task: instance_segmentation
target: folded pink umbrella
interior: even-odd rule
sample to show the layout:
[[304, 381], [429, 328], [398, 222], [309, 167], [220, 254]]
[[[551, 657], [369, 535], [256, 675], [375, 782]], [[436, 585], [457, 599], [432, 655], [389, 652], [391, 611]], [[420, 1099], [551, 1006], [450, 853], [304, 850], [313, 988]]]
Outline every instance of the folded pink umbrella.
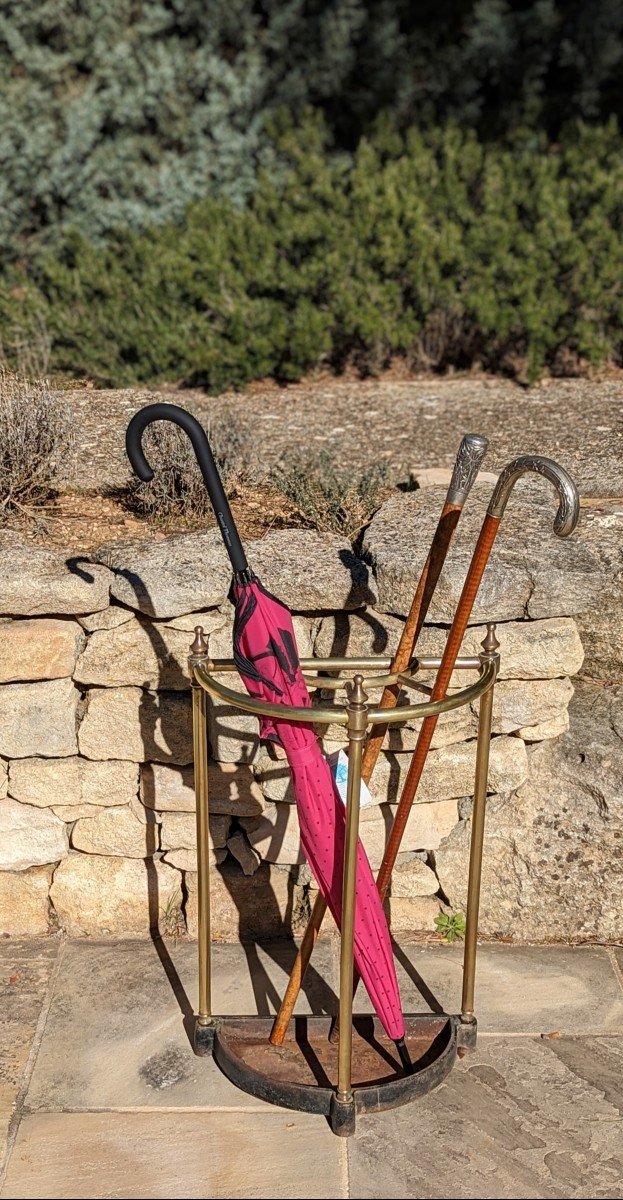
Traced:
[[[180, 407], [157, 403], [140, 410], [131, 420], [126, 436], [126, 446], [132, 467], [145, 482], [154, 477], [140, 444], [145, 427], [155, 420], [168, 419], [181, 426], [190, 437], [212, 501], [234, 571], [232, 597], [235, 603], [234, 660], [249, 695], [275, 703], [311, 708], [311, 700], [302, 675], [290, 609], [265, 590], [249, 568], [205, 433], [197, 420]], [[345, 809], [311, 724], [295, 724], [285, 718], [260, 721], [261, 737], [282, 744], [290, 766], [300, 827], [302, 847], [313, 875], [338, 927], [341, 921], [343, 860], [345, 839]], [[365, 850], [359, 840], [357, 851], [357, 866], [354, 956], [356, 966], [387, 1035], [395, 1042], [405, 1069], [411, 1068], [404, 1040], [405, 1029], [388, 925]]]
[[[345, 807], [340, 797], [328, 763], [321, 751], [312, 726], [288, 721], [261, 719], [260, 737], [282, 744], [288, 759], [298, 813], [302, 847], [318, 886], [338, 926], [341, 920], [344, 847], [345, 843]], [[236, 612], [234, 628], [234, 656], [238, 670], [250, 695], [300, 707], [311, 707], [311, 701], [301, 672], [291, 615], [288, 609], [256, 580], [244, 586], [234, 585]], [[388, 1035], [398, 1043], [404, 1036], [404, 1024], [388, 926], [365, 849], [359, 839], [357, 850], [357, 869], [354, 950], [355, 961], [379, 1018]]]

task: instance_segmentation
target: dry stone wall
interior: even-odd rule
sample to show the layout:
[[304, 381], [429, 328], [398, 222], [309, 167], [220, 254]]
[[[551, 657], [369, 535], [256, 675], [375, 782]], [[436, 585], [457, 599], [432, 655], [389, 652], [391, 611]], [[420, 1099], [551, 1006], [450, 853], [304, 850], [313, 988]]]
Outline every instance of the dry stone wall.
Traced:
[[[0, 536], [0, 927], [3, 934], [40, 935], [59, 927], [74, 935], [144, 935], [157, 926], [166, 933], [196, 935], [195, 836], [191, 713], [187, 656], [194, 625], [203, 624], [212, 656], [229, 655], [232, 631], [228, 565], [217, 530], [103, 546], [90, 562], [27, 546], [11, 533]], [[478, 651], [486, 620], [497, 619], [503, 666], [495, 697], [482, 914], [483, 932], [521, 938], [620, 936], [619, 902], [623, 863], [623, 690], [617, 686], [623, 608], [615, 586], [622, 575], [617, 522], [603, 525], [592, 509], [575, 539], [565, 544], [551, 534], [552, 504], [541, 486], [515, 498], [503, 527], [463, 649], [470, 655]], [[390, 499], [371, 522], [359, 557], [342, 539], [301, 530], [273, 532], [247, 549], [268, 588], [291, 604], [301, 654], [390, 655], [398, 638], [443, 498], [442, 486]], [[314, 881], [301, 855], [297, 819], [286, 765], [278, 750], [260, 745], [256, 720], [217, 703], [210, 709], [210, 841], [214, 934], [222, 940], [299, 931], [313, 901]], [[392, 886], [390, 914], [396, 930], [430, 929], [440, 908], [464, 908], [478, 705], [443, 717], [407, 827]], [[374, 804], [362, 812], [361, 834], [374, 867], [378, 864], [418, 730], [412, 723], [391, 733], [371, 785]], [[420, 644], [422, 653], [440, 654], [484, 508], [478, 486], [466, 512]], [[609, 602], [614, 662], [605, 651], [603, 597]], [[344, 744], [344, 730], [336, 724], [325, 732], [328, 752]], [[595, 661], [583, 666], [583, 641], [596, 649]]]

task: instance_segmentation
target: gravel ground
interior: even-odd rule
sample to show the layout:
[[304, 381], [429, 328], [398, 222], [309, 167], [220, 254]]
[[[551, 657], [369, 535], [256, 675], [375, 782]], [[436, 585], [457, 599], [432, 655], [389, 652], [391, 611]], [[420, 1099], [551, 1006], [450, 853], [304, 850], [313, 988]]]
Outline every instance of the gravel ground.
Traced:
[[75, 413], [78, 442], [76, 461], [67, 468], [67, 484], [82, 490], [124, 484], [129, 472], [124, 450], [124, 431], [130, 416], [140, 407], [157, 399], [180, 403], [205, 420], [211, 413], [229, 410], [252, 425], [259, 459], [271, 465], [286, 451], [293, 448], [334, 448], [347, 465], [360, 466], [381, 459], [387, 460], [392, 481], [406, 480], [413, 469], [451, 466], [462, 432], [484, 432], [492, 442], [486, 466], [493, 471], [517, 454], [531, 452], [553, 455], [574, 474], [585, 498], [617, 498], [623, 496], [623, 376], [601, 382], [582, 380], [552, 380], [530, 390], [497, 378], [469, 377], [407, 381], [324, 381], [282, 387], [256, 385], [242, 393], [226, 393], [213, 398], [196, 391], [158, 393], [140, 390], [76, 390], [62, 394]]

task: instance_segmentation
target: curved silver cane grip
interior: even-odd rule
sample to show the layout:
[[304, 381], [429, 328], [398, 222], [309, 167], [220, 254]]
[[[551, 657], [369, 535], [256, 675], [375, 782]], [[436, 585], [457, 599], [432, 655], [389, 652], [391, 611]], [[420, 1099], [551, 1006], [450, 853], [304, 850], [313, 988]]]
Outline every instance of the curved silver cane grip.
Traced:
[[552, 483], [558, 495], [559, 505], [554, 522], [554, 530], [561, 538], [570, 535], [576, 527], [579, 517], [579, 493], [576, 485], [568, 473], [552, 459], [537, 455], [523, 455], [512, 460], [502, 471], [496, 485], [487, 511], [489, 516], [497, 518], [502, 517], [511, 492], [518, 479], [525, 473], [533, 472], [543, 476]]
[[457, 455], [446, 499], [446, 503], [462, 508], [477, 476], [488, 448], [488, 439], [482, 435], [474, 434], [466, 434], [462, 440]]

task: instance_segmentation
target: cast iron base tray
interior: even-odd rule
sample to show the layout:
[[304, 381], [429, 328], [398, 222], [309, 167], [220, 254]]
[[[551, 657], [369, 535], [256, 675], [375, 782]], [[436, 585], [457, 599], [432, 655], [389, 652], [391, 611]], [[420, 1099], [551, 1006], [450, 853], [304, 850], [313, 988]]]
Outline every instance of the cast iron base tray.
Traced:
[[403, 1074], [395, 1047], [375, 1017], [362, 1015], [353, 1018], [353, 1104], [340, 1104], [336, 1097], [338, 1046], [328, 1039], [333, 1020], [329, 1017], [299, 1016], [291, 1020], [284, 1044], [280, 1047], [271, 1046], [269, 1040], [273, 1019], [260, 1017], [216, 1018], [210, 1027], [196, 1026], [195, 1050], [200, 1054], [212, 1053], [220, 1069], [239, 1088], [261, 1099], [284, 1107], [327, 1116], [335, 1133], [348, 1137], [354, 1130], [355, 1114], [397, 1107], [428, 1092], [439, 1085], [449, 1073], [459, 1052], [475, 1044], [476, 1022], [465, 1028], [458, 1017], [442, 1014], [419, 1014], [405, 1016], [406, 1040], [414, 1070], [408, 1077]]

